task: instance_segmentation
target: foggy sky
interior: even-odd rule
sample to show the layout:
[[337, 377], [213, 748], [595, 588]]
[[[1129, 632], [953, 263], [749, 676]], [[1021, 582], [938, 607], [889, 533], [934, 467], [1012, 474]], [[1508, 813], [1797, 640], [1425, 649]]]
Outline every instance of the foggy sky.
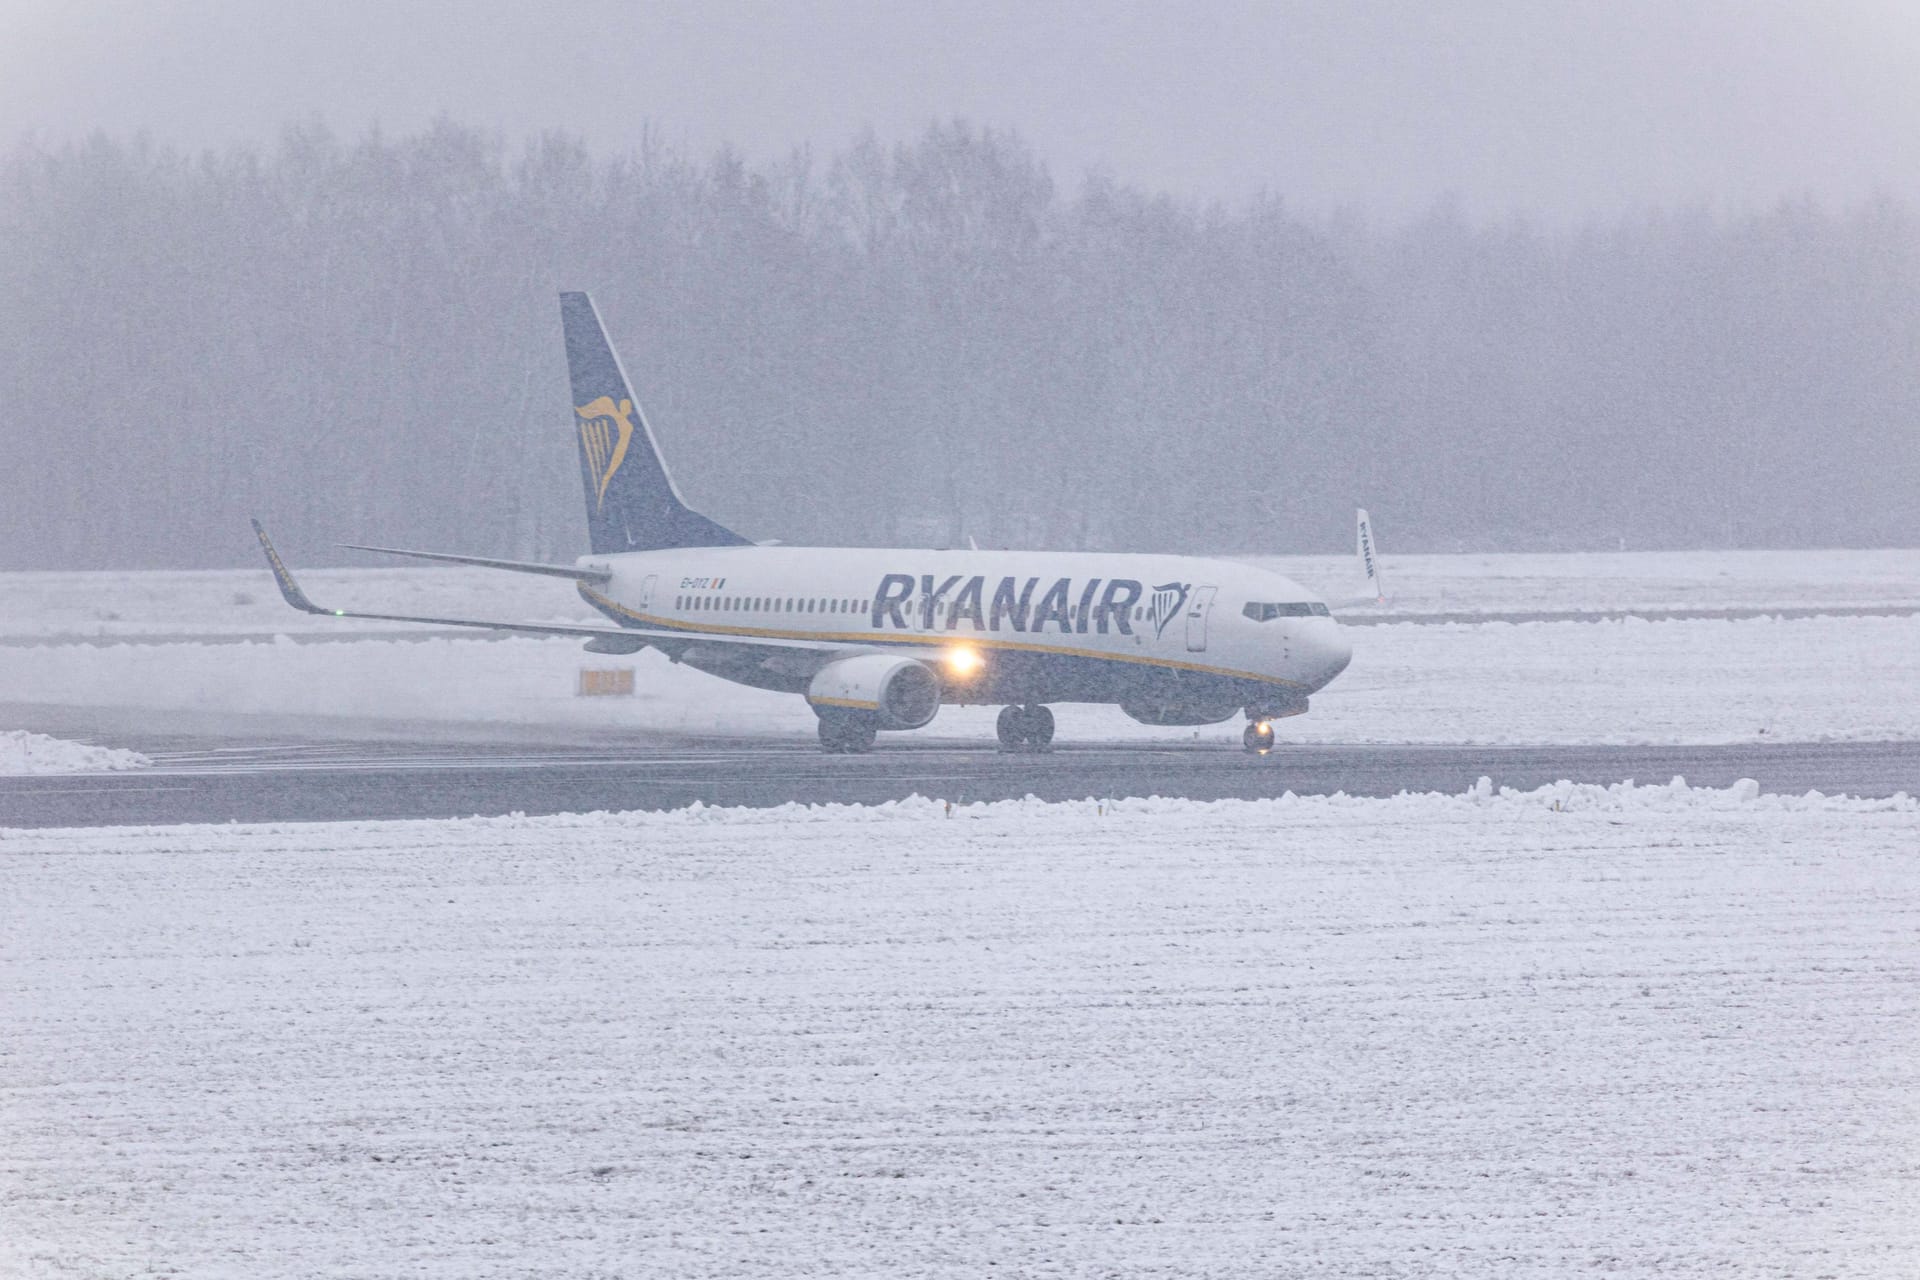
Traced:
[[329, 0], [325, 3], [74, 3], [70, 0], [0, 0], [0, 141], [62, 142], [98, 128], [193, 147], [273, 138], [287, 120], [320, 118], [351, 136], [376, 120], [391, 132], [412, 131], [442, 112], [508, 136], [564, 128], [604, 151], [632, 147], [644, 128], [695, 154], [728, 141], [758, 160], [807, 142], [831, 152], [868, 126], [887, 139], [914, 137], [936, 116], [1017, 129], [1070, 184], [1089, 168], [1185, 197], [1238, 201], [1264, 190], [1310, 212], [1345, 208], [1396, 220], [1446, 200], [1481, 218], [1524, 214], [1566, 223], [1682, 204], [1739, 213], [1805, 194], [1840, 204], [1877, 191], [1920, 196], [1920, 5], [1894, 0], [1736, 3], [1399, 3], [1104, 5], [925, 0], [910, 4], [650, 4]]

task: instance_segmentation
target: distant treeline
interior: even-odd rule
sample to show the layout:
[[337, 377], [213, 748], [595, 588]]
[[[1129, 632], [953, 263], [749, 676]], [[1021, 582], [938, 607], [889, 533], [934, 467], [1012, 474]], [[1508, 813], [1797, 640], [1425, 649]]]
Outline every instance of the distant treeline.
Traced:
[[1445, 209], [1403, 227], [1295, 215], [1279, 200], [1205, 208], [1094, 177], [1065, 192], [1019, 139], [955, 122], [902, 146], [865, 138], [836, 154], [754, 166], [729, 153], [698, 161], [656, 144], [607, 159], [560, 135], [516, 145], [446, 122], [418, 136], [343, 141], [318, 125], [288, 130], [275, 147], [190, 155], [143, 140], [17, 147], [0, 162], [0, 426], [6, 446], [0, 567], [214, 566], [249, 562], [248, 512], [265, 516], [303, 560], [345, 539], [541, 557], [575, 554], [585, 541], [555, 292], [593, 290], [689, 501], [751, 537], [792, 541], [1284, 552], [1347, 547], [1352, 505], [1370, 505], [1389, 550], [1920, 544], [1920, 221], [1890, 199], [1840, 211], [1794, 201], [1762, 215], [1661, 214], [1570, 231], [1472, 224]]

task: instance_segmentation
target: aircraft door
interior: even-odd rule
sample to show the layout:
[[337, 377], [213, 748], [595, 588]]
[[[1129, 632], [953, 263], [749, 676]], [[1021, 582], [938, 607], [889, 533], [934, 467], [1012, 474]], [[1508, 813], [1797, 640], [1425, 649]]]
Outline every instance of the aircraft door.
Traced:
[[639, 594], [638, 609], [640, 613], [645, 614], [649, 612], [652, 598], [657, 581], [657, 575], [648, 575], [642, 581]]
[[1205, 652], [1207, 645], [1207, 631], [1208, 617], [1217, 590], [1216, 586], [1208, 585], [1195, 588], [1187, 610], [1187, 651], [1192, 652]]

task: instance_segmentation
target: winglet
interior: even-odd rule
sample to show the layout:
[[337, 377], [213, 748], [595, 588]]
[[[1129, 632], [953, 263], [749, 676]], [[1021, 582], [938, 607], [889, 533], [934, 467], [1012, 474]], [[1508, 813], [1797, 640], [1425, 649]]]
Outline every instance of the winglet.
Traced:
[[312, 614], [331, 615], [337, 612], [318, 607], [304, 593], [276, 551], [261, 523], [255, 518], [250, 520], [269, 563], [280, 591], [287, 603], [295, 609]]

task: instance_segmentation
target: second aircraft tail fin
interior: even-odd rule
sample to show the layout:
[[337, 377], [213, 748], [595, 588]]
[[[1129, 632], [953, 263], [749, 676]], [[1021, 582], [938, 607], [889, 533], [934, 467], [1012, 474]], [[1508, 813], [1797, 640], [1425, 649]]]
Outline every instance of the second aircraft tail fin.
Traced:
[[1363, 508], [1356, 511], [1357, 553], [1364, 580], [1367, 603], [1387, 604], [1376, 553], [1377, 549], [1368, 512]]

